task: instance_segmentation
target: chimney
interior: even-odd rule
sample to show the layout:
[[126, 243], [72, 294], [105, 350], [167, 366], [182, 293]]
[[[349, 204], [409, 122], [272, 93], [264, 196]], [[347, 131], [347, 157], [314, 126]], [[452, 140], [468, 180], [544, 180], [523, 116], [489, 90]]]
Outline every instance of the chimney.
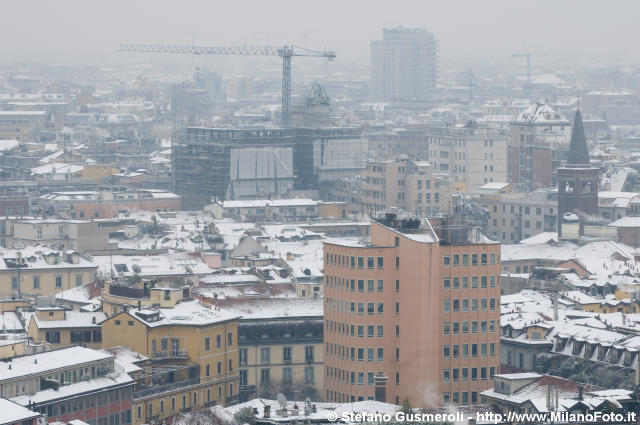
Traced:
[[92, 324], [96, 324], [96, 318], [94, 315], [92, 318]]
[[579, 386], [578, 389], [578, 400], [582, 401], [583, 399], [583, 392], [584, 388], [583, 386]]
[[141, 300], [138, 300], [138, 311], [141, 311]]

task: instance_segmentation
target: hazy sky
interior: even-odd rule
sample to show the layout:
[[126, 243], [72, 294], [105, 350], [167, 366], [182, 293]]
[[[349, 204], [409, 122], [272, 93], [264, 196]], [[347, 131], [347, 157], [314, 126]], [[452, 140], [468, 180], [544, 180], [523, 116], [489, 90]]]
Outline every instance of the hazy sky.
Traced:
[[20, 0], [0, 3], [3, 18], [0, 27], [0, 62], [50, 62], [54, 63], [107, 61], [115, 56], [114, 52], [120, 42], [179, 44], [190, 44], [194, 37], [199, 44], [226, 45], [238, 43], [267, 42], [274, 44], [296, 44], [312, 48], [330, 48], [337, 52], [338, 58], [368, 61], [369, 41], [381, 37], [381, 28], [401, 25], [427, 27], [440, 41], [441, 57], [508, 57], [525, 46], [534, 52], [579, 51], [587, 55], [617, 57], [626, 62], [640, 59], [637, 44], [640, 39], [640, 2], [633, 0], [616, 1], [612, 0], [477, 0], [459, 1], [401, 0], [391, 1], [369, 0], [255, 0], [251, 1], [141, 0]]

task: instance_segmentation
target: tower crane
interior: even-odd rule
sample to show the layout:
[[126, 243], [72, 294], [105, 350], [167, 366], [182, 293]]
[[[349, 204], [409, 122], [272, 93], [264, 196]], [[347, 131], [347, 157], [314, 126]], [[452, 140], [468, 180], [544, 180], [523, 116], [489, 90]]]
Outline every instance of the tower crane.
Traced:
[[326, 58], [331, 61], [335, 59], [336, 55], [334, 51], [316, 51], [293, 45], [287, 45], [279, 47], [269, 46], [242, 46], [218, 47], [187, 45], [178, 46], [168, 45], [130, 44], [121, 44], [118, 51], [125, 52], [161, 53], [174, 54], [213, 55], [265, 56], [278, 56], [282, 58], [282, 121], [287, 124], [290, 120], [291, 92], [291, 62], [293, 57], [319, 57]]
[[530, 53], [526, 46], [523, 53], [516, 53], [512, 54], [512, 58], [522, 57], [526, 57], [526, 66], [527, 70], [526, 81], [526, 89], [525, 91], [528, 95], [530, 90], [531, 84], [531, 57], [534, 56], [538, 57], [547, 56], [570, 55], [578, 54], [578, 52], [568, 52], [546, 53], [542, 53], [534, 54]]

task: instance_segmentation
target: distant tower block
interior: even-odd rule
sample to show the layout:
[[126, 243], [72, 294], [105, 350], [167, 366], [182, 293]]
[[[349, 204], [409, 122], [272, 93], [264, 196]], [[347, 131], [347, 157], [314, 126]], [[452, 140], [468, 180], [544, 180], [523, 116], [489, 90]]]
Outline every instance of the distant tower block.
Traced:
[[598, 190], [599, 170], [590, 166], [589, 157], [581, 114], [579, 108], [576, 113], [566, 165], [558, 169], [558, 231], [560, 238], [562, 234], [562, 227], [563, 217], [568, 213], [574, 213], [581, 218], [581, 228], [584, 220], [598, 216]]

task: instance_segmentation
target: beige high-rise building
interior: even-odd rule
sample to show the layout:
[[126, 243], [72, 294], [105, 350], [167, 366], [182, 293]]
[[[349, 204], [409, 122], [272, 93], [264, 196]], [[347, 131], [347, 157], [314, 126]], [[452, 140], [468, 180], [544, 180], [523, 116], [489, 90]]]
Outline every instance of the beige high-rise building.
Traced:
[[448, 173], [433, 172], [431, 164], [427, 162], [399, 160], [378, 161], [370, 160], [366, 162], [365, 168], [361, 173], [362, 182], [361, 189], [361, 201], [365, 213], [373, 213], [387, 210], [394, 207], [403, 209], [420, 217], [434, 215], [451, 212], [451, 194], [455, 192], [453, 178]]
[[373, 399], [400, 404], [406, 396], [413, 406], [439, 406], [447, 404], [478, 404], [478, 393], [491, 387], [491, 379], [499, 368], [500, 304], [500, 244], [485, 237], [477, 228], [431, 220], [399, 219], [392, 213], [372, 222], [370, 243], [326, 242], [324, 246], [325, 302], [325, 397], [327, 401], [344, 402]]
[[432, 34], [423, 28], [408, 28], [399, 27], [383, 29], [383, 39], [371, 42], [371, 97], [373, 101], [399, 101], [422, 102], [430, 100], [434, 94], [436, 87], [438, 64], [438, 43]]

